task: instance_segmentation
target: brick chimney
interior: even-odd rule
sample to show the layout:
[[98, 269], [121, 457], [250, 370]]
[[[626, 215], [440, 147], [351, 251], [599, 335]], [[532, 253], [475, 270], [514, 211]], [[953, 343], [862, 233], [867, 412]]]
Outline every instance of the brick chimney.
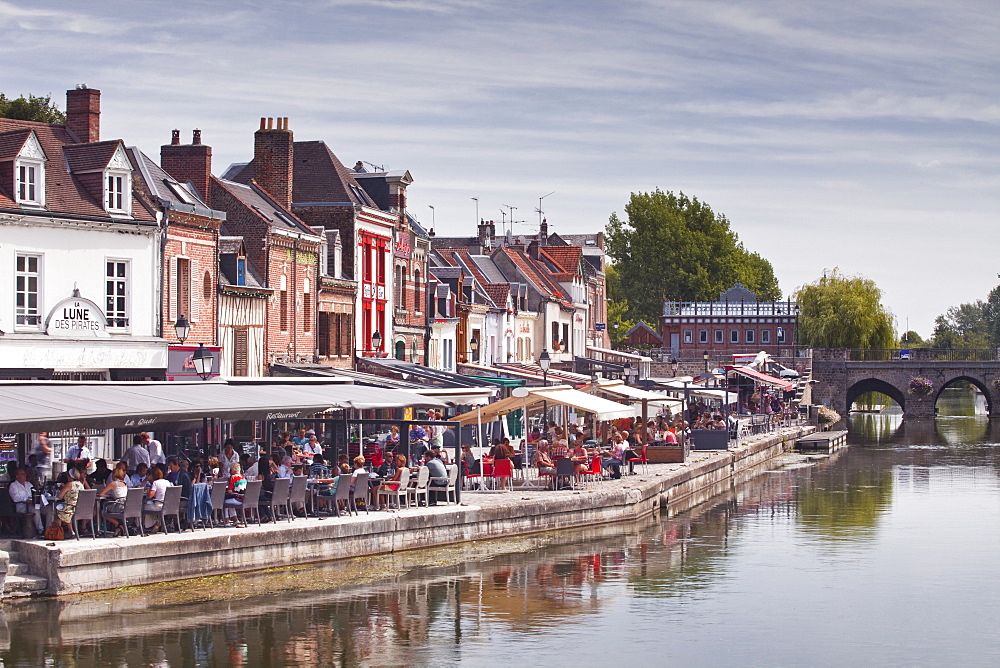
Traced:
[[90, 89], [84, 84], [78, 84], [76, 88], [67, 91], [66, 120], [66, 126], [82, 144], [100, 141], [100, 91], [96, 89]]
[[542, 245], [547, 245], [548, 232], [548, 228], [547, 219], [543, 219], [540, 226], [539, 233], [539, 243]]
[[201, 131], [196, 128], [193, 132], [192, 143], [188, 145], [180, 145], [180, 130], [173, 130], [170, 144], [161, 146], [161, 167], [175, 179], [183, 183], [191, 182], [199, 195], [205, 203], [209, 204], [212, 161], [212, 148], [201, 143]]
[[261, 118], [260, 128], [255, 133], [254, 162], [255, 180], [276, 202], [287, 210], [291, 210], [293, 178], [293, 134], [288, 127], [288, 117], [280, 118]]

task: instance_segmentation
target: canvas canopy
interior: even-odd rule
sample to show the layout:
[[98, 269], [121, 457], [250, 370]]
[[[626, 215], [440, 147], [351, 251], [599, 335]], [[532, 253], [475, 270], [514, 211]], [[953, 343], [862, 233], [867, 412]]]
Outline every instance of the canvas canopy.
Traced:
[[464, 425], [491, 421], [508, 413], [529, 406], [535, 406], [544, 402], [554, 405], [566, 405], [588, 413], [593, 413], [598, 420], [611, 420], [635, 415], [633, 407], [591, 395], [566, 386], [555, 386], [551, 387], [530, 388], [526, 397], [510, 397], [476, 410], [472, 410], [452, 419]]

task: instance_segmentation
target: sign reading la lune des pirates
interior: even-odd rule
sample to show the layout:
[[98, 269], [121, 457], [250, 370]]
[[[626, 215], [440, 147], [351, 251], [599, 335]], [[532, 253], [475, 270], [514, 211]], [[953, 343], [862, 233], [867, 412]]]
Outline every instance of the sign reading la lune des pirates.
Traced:
[[63, 300], [56, 304], [49, 314], [46, 323], [46, 333], [51, 336], [73, 338], [96, 338], [109, 336], [107, 329], [107, 320], [102, 310], [93, 302], [80, 296], [78, 291], [74, 291], [74, 296]]

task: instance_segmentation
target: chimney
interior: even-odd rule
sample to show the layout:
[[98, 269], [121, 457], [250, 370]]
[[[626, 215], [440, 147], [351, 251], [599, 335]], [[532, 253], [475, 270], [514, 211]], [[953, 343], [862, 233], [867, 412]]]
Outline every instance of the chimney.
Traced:
[[66, 126], [81, 143], [88, 143], [100, 141], [100, 91], [96, 89], [90, 89], [84, 84], [78, 84], [75, 89], [67, 90]]
[[287, 210], [291, 210], [293, 178], [293, 134], [288, 128], [288, 118], [261, 118], [261, 126], [255, 134], [254, 160], [255, 180], [278, 204]]
[[487, 224], [482, 218], [478, 226], [478, 239], [481, 252], [484, 252], [492, 247], [493, 235], [493, 226], [492, 221]]
[[205, 203], [209, 204], [212, 161], [212, 148], [201, 143], [201, 130], [193, 130], [192, 145], [180, 145], [179, 130], [173, 130], [170, 144], [161, 146], [161, 167], [175, 179], [183, 183], [189, 182], [193, 184], [198, 194]]
[[543, 219], [540, 226], [539, 235], [539, 243], [542, 245], [547, 245], [548, 231], [547, 219]]

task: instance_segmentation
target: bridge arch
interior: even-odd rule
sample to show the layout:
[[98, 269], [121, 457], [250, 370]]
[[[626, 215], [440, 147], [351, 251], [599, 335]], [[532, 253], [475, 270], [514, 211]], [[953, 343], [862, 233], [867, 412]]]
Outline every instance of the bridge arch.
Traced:
[[942, 392], [947, 388], [958, 382], [963, 381], [967, 382], [977, 388], [985, 396], [987, 415], [993, 415], [993, 403], [991, 393], [984, 383], [980, 379], [967, 375], [960, 375], [942, 383], [937, 389], [934, 398], [935, 406]]
[[846, 400], [846, 411], [850, 412], [852, 406], [857, 399], [862, 395], [868, 392], [873, 392], [880, 393], [887, 396], [898, 404], [905, 412], [906, 397], [905, 393], [897, 387], [886, 381], [876, 378], [870, 377], [857, 381], [847, 389]]

